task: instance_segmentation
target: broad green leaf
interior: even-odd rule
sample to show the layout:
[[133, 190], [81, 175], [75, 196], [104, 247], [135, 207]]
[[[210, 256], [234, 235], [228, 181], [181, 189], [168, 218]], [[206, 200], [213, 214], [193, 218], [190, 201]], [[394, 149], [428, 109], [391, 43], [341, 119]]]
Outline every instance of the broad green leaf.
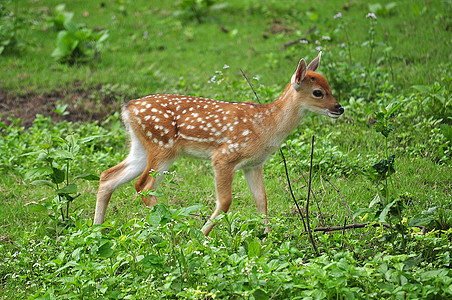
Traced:
[[95, 136], [91, 136], [83, 138], [82, 138], [78, 141], [80, 144], [84, 144], [92, 141], [93, 140], [98, 138], [108, 136], [106, 135], [93, 135]]
[[385, 116], [386, 119], [390, 118], [391, 115], [401, 106], [402, 102], [400, 102], [395, 105], [389, 105], [387, 108], [388, 110]]
[[30, 183], [32, 185], [41, 186], [45, 185], [51, 187], [53, 187], [53, 183], [51, 181], [47, 180], [36, 180]]
[[262, 289], [258, 288], [259, 289], [256, 289], [253, 293], [254, 298], [257, 300], [264, 300], [269, 299], [269, 298], [268, 294], [264, 291]]
[[421, 92], [425, 93], [429, 93], [431, 89], [429, 86], [419, 85], [413, 85], [415, 86], [411, 86], [415, 89]]
[[32, 169], [27, 171], [24, 176], [25, 179], [32, 179], [45, 176], [50, 175], [53, 173], [52, 168], [48, 167], [40, 167], [38, 168]]
[[256, 257], [260, 255], [261, 244], [260, 243], [258, 239], [259, 238], [255, 238], [255, 239], [248, 243], [248, 256], [251, 257]]
[[379, 222], [381, 223], [386, 222], [386, 218], [388, 214], [389, 213], [391, 208], [397, 201], [397, 199], [384, 206], [386, 207], [382, 210], [382, 211], [379, 217]]
[[52, 168], [53, 172], [51, 175], [52, 182], [56, 184], [63, 183], [66, 177], [65, 172], [61, 170], [56, 168]]
[[375, 207], [374, 206], [381, 203], [382, 202], [380, 196], [380, 195], [378, 192], [370, 203], [369, 206], [369, 208]]
[[422, 214], [427, 215], [434, 215], [436, 213], [437, 209], [437, 207], [429, 207], [431, 208], [426, 209], [428, 210], [422, 211]]
[[99, 38], [98, 39], [98, 43], [101, 43], [105, 41], [109, 36], [109, 35], [108, 31], [103, 31]]
[[97, 181], [100, 180], [100, 177], [96, 175], [90, 174], [80, 174], [82, 175], [78, 175], [74, 177], [74, 179], [78, 179], [79, 178], [87, 180], [93, 180]]
[[152, 212], [150, 214], [148, 219], [151, 226], [155, 228], [159, 225], [162, 219], [162, 215], [158, 212], [154, 208]]
[[72, 252], [72, 254], [71, 255], [74, 260], [77, 261], [80, 259], [81, 253], [81, 252], [83, 249], [84, 248], [80, 247], [76, 249]]
[[194, 205], [192, 206], [183, 208], [178, 211], [178, 214], [184, 216], [189, 216], [189, 214], [199, 210], [204, 206], [201, 205]]
[[73, 154], [70, 152], [66, 150], [56, 150], [49, 154], [49, 156], [55, 159], [69, 159], [73, 160], [74, 158]]
[[70, 21], [66, 21], [64, 24], [64, 28], [69, 32], [74, 35], [76, 34], [77, 30], [78, 30], [76, 25], [72, 22]]
[[113, 244], [111, 241], [109, 241], [105, 243], [98, 249], [98, 253], [100, 257], [105, 258], [111, 257], [114, 252], [112, 248]]
[[419, 264], [422, 260], [422, 254], [420, 254], [417, 256], [408, 258], [407, 260], [403, 261], [404, 266], [405, 265], [404, 269], [411, 269]]
[[32, 204], [30, 207], [30, 211], [33, 212], [37, 212], [46, 211], [47, 209], [47, 207], [41, 204]]
[[55, 192], [59, 195], [68, 194], [73, 194], [77, 193], [77, 185], [73, 183], [66, 186], [61, 189], [60, 189]]
[[408, 226], [412, 227], [419, 226], [427, 226], [433, 219], [434, 221], [434, 216], [422, 214], [419, 214], [415, 216], [408, 222]]
[[155, 254], [150, 254], [142, 259], [140, 263], [146, 268], [149, 268], [156, 267], [162, 264], [163, 263], [163, 259], [159, 256]]

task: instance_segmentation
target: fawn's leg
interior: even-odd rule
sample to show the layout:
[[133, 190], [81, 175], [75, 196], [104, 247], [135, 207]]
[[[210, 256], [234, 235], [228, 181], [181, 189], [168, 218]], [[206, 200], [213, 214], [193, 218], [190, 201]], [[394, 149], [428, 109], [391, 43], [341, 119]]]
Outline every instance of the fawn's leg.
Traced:
[[97, 197], [94, 221], [94, 224], [102, 224], [104, 221], [106, 210], [112, 194], [118, 187], [132, 180], [144, 171], [147, 161], [147, 152], [137, 138], [133, 135], [131, 135], [131, 144], [130, 153], [124, 161], [117, 165], [103, 172], [100, 177], [99, 187]]
[[[164, 177], [164, 172], [168, 171], [175, 159], [174, 159], [173, 155], [170, 156], [158, 155], [149, 159], [146, 168], [136, 183], [135, 187], [138, 193], [144, 190], [153, 190], [155, 191], [163, 179]], [[142, 197], [142, 200], [147, 207], [151, 207], [158, 203], [156, 196], [152, 195], [146, 197]], [[151, 172], [154, 173], [154, 171], [158, 171], [154, 174], [150, 175]], [[150, 152], [147, 156], [151, 157]]]
[[267, 219], [267, 202], [265, 189], [263, 181], [263, 166], [259, 166], [257, 167], [243, 170], [246, 180], [251, 192], [252, 196], [257, 208], [259, 214], [265, 214]]
[[227, 212], [231, 204], [232, 200], [232, 185], [235, 171], [233, 166], [230, 166], [229, 164], [216, 161], [218, 162], [213, 162], [215, 174], [215, 181], [217, 198], [216, 203], [216, 207], [214, 212], [211, 216], [209, 221], [205, 225], [203, 229], [203, 233], [208, 236], [214, 225], [211, 220], [215, 219], [221, 212]]

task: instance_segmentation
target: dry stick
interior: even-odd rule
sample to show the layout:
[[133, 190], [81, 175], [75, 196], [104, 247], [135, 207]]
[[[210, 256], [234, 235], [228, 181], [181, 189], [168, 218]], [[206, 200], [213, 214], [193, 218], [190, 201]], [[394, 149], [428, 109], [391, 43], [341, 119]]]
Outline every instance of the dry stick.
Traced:
[[307, 230], [305, 220], [297, 201], [296, 201], [291, 185], [291, 183], [288, 172], [287, 165], [285, 157], [281, 148], [279, 149], [280, 153], [283, 159], [285, 169], [286, 177], [288, 182], [289, 190], [293, 200], [294, 201], [297, 208], [298, 212], [302, 219], [305, 231]]
[[[306, 184], [308, 184], [308, 183], [299, 165], [290, 148], [287, 142], [286, 143], [287, 149], [288, 149], [290, 154], [291, 154], [292, 159], [294, 160], [297, 167], [300, 173]], [[324, 220], [323, 214], [320, 208], [319, 203], [317, 200], [317, 198], [315, 195], [314, 191], [310, 191], [312, 192], [312, 195], [317, 205], [319, 212], [320, 218], [320, 222], [323, 227], [325, 225]]]
[[281, 284], [277, 289], [269, 299], [269, 300], [273, 299], [282, 286]]
[[340, 197], [348, 212], [354, 224], [356, 225], [356, 222], [348, 206], [339, 190], [334, 186], [328, 178], [325, 178], [326, 181], [331, 184], [332, 187], [336, 190]]
[[[306, 224], [304, 218], [304, 217], [298, 204], [295, 198], [292, 188], [287, 166], [286, 160], [281, 148], [280, 149], [280, 153], [283, 159], [285, 170], [287, 180], [290, 192], [290, 193], [295, 204], [302, 219], [305, 231], [307, 230]], [[241, 68], [239, 69], [246, 80], [248, 84], [254, 93], [256, 98], [259, 103], [260, 104], [261, 104], [260, 100], [258, 96], [250, 82], [245, 74]]]
[[255, 95], [256, 98], [259, 104], [261, 104], [260, 100], [258, 96], [250, 82], [245, 74], [241, 68], [240, 69], [240, 70], [242, 74], [246, 80], [248, 84], [252, 90]]
[[392, 226], [386, 223], [381, 223], [375, 222], [377, 223], [371, 222], [366, 222], [368, 223], [351, 224], [343, 226], [324, 227], [314, 228], [313, 231], [316, 232], [326, 232], [343, 230], [348, 229], [352, 229], [363, 228], [367, 226], [380, 227], [382, 226], [386, 228], [390, 228], [395, 229], [394, 225]]
[[[364, 223], [352, 224], [343, 226], [323, 227], [316, 228], [312, 231], [317, 232], [327, 232], [343, 230], [348, 229], [354, 229], [363, 228], [368, 226], [377, 227], [384, 227], [386, 228], [395, 230], [396, 226], [385, 223], [373, 222], [366, 222], [368, 223]], [[414, 226], [421, 229], [421, 231], [422, 235], [425, 235], [426, 227], [424, 226]], [[306, 231], [301, 233], [302, 234], [306, 233]]]
[[[304, 37], [293, 41], [288, 42], [281, 46], [280, 49], [284, 50], [288, 47], [299, 43], [303, 41], [306, 41], [306, 37], [314, 31], [317, 27], [316, 26], [312, 26], [304, 35]], [[307, 41], [308, 43], [310, 42], [308, 41]]]
[[313, 158], [314, 146], [314, 134], [312, 137], [311, 151], [310, 166], [309, 176], [308, 189], [307, 201], [306, 206], [306, 215], [308, 232], [310, 239], [317, 256], [319, 256], [319, 253], [313, 238], [312, 233], [310, 226], [309, 219], [309, 203], [311, 191], [312, 171]]

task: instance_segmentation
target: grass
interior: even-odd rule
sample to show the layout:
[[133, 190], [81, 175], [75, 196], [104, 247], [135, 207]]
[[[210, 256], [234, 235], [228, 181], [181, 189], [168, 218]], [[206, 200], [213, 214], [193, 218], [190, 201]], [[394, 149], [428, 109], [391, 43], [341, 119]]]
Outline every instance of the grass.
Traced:
[[[72, 204], [68, 224], [58, 219], [59, 212], [49, 208], [37, 212], [33, 202], [49, 204], [56, 194], [51, 188], [31, 185], [26, 172], [44, 164], [33, 152], [42, 150], [43, 143], [53, 143], [51, 149], [59, 149], [53, 140], [73, 135], [78, 139], [96, 136], [91, 142], [83, 145], [72, 164], [71, 177], [85, 173], [98, 175], [127, 156], [126, 138], [118, 113], [98, 122], [56, 122], [42, 116], [38, 117], [30, 128], [23, 128], [18, 121], [8, 125], [7, 116], [0, 116], [0, 204], [0, 298], [150, 298], [243, 298], [256, 299], [304, 297], [333, 298], [447, 298], [452, 294], [450, 264], [452, 215], [450, 211], [452, 196], [451, 141], [440, 127], [450, 125], [451, 56], [450, 17], [451, 4], [447, 1], [400, 1], [391, 9], [391, 1], [379, 1], [381, 9], [376, 11], [377, 21], [365, 18], [371, 7], [366, 3], [351, 1], [349, 8], [339, 1], [231, 1], [206, 15], [203, 23], [182, 16], [189, 14], [180, 4], [147, 1], [71, 2], [66, 4], [66, 10], [74, 13], [73, 21], [86, 27], [109, 30], [109, 37], [97, 60], [71, 65], [56, 62], [50, 55], [55, 47], [57, 31], [45, 21], [60, 1], [18, 1], [17, 14], [25, 25], [17, 33], [27, 46], [2, 55], [0, 62], [0, 88], [10, 94], [39, 93], [80, 88], [92, 91], [91, 100], [109, 92], [117, 102], [153, 93], [180, 93], [237, 101], [255, 100], [252, 92], [240, 74], [243, 68], [264, 103], [275, 99], [287, 83], [300, 58], [313, 59], [319, 46], [324, 50], [320, 68], [347, 113], [335, 122], [316, 116], [307, 116], [287, 142], [304, 175], [309, 172], [310, 137], [316, 136], [312, 187], [325, 218], [322, 225], [315, 203], [310, 206], [312, 227], [337, 226], [351, 223], [338, 193], [326, 182], [327, 177], [338, 189], [359, 222], [386, 220], [407, 232], [370, 227], [363, 229], [313, 235], [323, 255], [316, 257], [288, 191], [284, 168], [279, 154], [272, 155], [265, 167], [264, 178], [268, 197], [271, 233], [265, 235], [243, 175], [239, 171], [235, 178], [231, 213], [223, 216], [207, 240], [199, 236], [204, 216], [210, 215], [215, 205], [213, 172], [208, 162], [182, 159], [175, 163], [161, 185], [160, 207], [150, 212], [137, 200], [133, 183], [122, 186], [115, 192], [107, 212], [105, 230], [92, 226], [97, 181], [77, 180], [79, 196]], [[387, 158], [387, 153], [396, 155], [393, 174], [387, 184], [368, 177], [373, 164]], [[388, 149], [383, 135], [375, 130], [378, 119], [376, 111], [397, 103], [403, 103], [388, 122], [395, 128], [388, 137]], [[296, 199], [304, 207], [308, 189], [293, 159], [287, 161]], [[310, 43], [299, 43], [284, 50], [279, 49], [283, 44], [300, 38], [313, 26], [317, 28], [306, 38]], [[421, 219], [427, 232], [424, 236], [418, 227], [407, 225]], [[386, 206], [392, 200], [401, 202], [402, 212]], [[431, 87], [430, 93], [418, 92], [413, 85]], [[370, 208], [377, 194], [384, 200]], [[382, 217], [385, 206], [394, 214]], [[375, 31], [373, 43], [369, 33], [372, 25]], [[62, 168], [64, 162], [56, 160], [54, 167]], [[87, 105], [90, 99], [80, 99], [80, 106]], [[290, 157], [287, 146], [283, 145], [286, 157]], [[443, 88], [445, 92], [435, 90], [434, 85]], [[340, 11], [343, 18], [333, 18]], [[384, 188], [389, 188], [390, 195], [385, 195]], [[208, 83], [215, 74], [215, 83]]]

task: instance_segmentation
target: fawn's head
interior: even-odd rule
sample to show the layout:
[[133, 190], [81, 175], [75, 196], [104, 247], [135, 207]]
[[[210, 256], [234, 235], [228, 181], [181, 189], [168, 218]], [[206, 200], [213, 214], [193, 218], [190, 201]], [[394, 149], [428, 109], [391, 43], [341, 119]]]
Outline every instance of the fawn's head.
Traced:
[[339, 104], [333, 96], [331, 89], [327, 81], [323, 76], [316, 72], [319, 66], [321, 54], [321, 51], [318, 56], [307, 66], [305, 60], [301, 59], [295, 72], [292, 77], [291, 83], [299, 99], [302, 109], [305, 109], [315, 113], [326, 115], [332, 118], [337, 118], [344, 112], [344, 108]]

